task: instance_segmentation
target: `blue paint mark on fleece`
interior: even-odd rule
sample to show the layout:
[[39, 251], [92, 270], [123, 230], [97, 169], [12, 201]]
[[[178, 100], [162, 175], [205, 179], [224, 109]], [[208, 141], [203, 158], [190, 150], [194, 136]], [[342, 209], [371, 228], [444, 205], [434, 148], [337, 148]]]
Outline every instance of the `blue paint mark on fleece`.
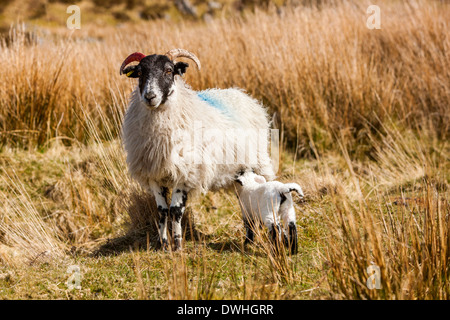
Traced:
[[226, 105], [216, 97], [214, 97], [214, 95], [207, 91], [199, 91], [201, 92], [197, 92], [197, 96], [201, 99], [206, 102], [211, 106], [224, 113], [231, 116], [230, 111], [228, 110]]

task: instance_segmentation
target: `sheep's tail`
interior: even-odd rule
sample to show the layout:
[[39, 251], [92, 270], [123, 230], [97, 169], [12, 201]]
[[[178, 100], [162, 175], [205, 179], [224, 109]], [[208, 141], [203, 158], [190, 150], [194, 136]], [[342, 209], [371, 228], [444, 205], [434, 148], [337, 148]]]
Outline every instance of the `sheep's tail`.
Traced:
[[300, 186], [296, 183], [288, 183], [283, 186], [282, 193], [289, 193], [293, 191], [297, 192], [299, 196], [304, 197], [304, 194]]

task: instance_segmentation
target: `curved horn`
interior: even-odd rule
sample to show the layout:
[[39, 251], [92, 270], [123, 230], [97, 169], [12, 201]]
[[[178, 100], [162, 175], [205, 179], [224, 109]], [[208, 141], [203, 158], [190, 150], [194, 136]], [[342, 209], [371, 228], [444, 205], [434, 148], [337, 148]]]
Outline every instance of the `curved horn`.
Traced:
[[201, 68], [201, 64], [198, 58], [192, 53], [184, 49], [178, 49], [180, 48], [176, 49], [173, 49], [167, 52], [165, 55], [171, 59], [172, 61], [178, 57], [183, 57], [188, 58], [194, 61], [197, 66], [197, 67], [200, 71]]
[[145, 55], [139, 52], [135, 52], [127, 57], [122, 64], [120, 68], [120, 76], [123, 72], [123, 69], [130, 63], [136, 61], [141, 61], [145, 56]]

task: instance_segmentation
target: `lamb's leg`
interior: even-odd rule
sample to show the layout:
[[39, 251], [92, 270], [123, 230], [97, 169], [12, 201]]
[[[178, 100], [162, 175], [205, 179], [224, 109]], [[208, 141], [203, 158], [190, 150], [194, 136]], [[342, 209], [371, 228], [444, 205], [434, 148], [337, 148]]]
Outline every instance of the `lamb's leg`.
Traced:
[[166, 200], [166, 197], [168, 190], [166, 187], [160, 187], [156, 182], [150, 183], [150, 188], [155, 198], [160, 219], [159, 222], [159, 234], [161, 247], [164, 249], [167, 249], [168, 245], [167, 228], [168, 208]]
[[[282, 238], [282, 234], [283, 236], [282, 230], [279, 219], [277, 210], [270, 210], [266, 211], [262, 210], [261, 213], [261, 217], [263, 218], [263, 222], [269, 231], [270, 240], [274, 248], [275, 252], [279, 252], [280, 246], [282, 243], [283, 245]], [[276, 205], [273, 207], [276, 208]]]
[[184, 213], [187, 199], [188, 191], [187, 189], [181, 186], [176, 186], [173, 191], [170, 209], [170, 213], [172, 220], [172, 227], [174, 246], [174, 250], [178, 250], [181, 249], [182, 235], [181, 220]]
[[297, 228], [295, 222], [296, 221], [290, 221], [288, 227], [289, 241], [288, 245], [289, 245], [291, 250], [291, 254], [297, 254], [298, 250], [298, 241]]
[[284, 223], [284, 228], [287, 232], [287, 237], [285, 234], [285, 244], [290, 250], [291, 254], [297, 254], [298, 250], [298, 239], [296, 223], [296, 215], [294, 207], [294, 202], [293, 202], [291, 194], [286, 194], [286, 201], [284, 201], [280, 207], [280, 215]]
[[280, 248], [281, 248], [283, 243], [282, 240], [282, 229], [279, 223], [278, 222], [276, 223], [272, 223], [269, 228], [270, 236], [271, 236], [271, 240], [275, 250], [275, 252], [279, 252]]

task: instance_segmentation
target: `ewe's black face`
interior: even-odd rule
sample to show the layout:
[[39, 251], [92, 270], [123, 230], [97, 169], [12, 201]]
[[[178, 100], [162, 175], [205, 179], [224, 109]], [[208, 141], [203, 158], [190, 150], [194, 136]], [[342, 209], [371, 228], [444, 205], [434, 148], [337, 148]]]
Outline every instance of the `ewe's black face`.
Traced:
[[125, 68], [123, 71], [128, 77], [139, 78], [139, 88], [142, 101], [146, 103], [147, 106], [156, 108], [160, 105], [165, 103], [170, 95], [175, 91], [174, 80], [175, 75], [183, 75], [186, 71], [188, 64], [183, 62], [179, 62], [175, 64], [165, 55], [149, 55], [142, 59], [138, 65]]

